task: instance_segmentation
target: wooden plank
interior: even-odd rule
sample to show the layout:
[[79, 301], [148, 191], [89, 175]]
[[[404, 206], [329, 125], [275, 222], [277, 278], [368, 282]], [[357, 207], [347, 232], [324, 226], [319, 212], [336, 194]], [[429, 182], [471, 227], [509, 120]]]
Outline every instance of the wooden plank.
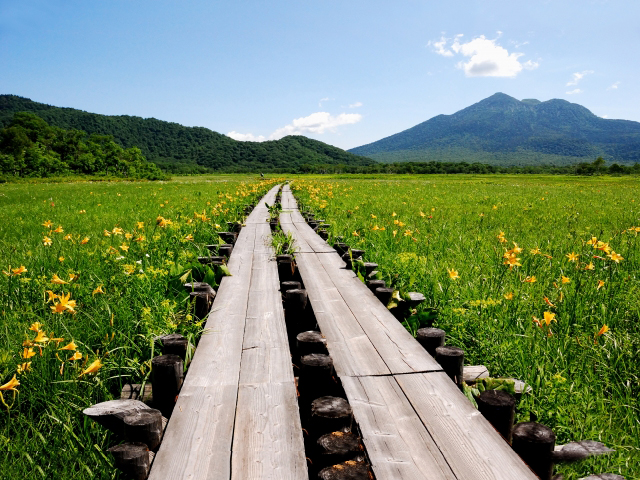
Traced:
[[298, 234], [309, 246], [315, 253], [336, 253], [334, 249], [330, 246], [305, 222], [294, 223]]
[[296, 253], [295, 258], [317, 321], [323, 334], [327, 339], [327, 347], [334, 361], [337, 373], [341, 376], [382, 375], [391, 373], [387, 366], [347, 305], [317, 258], [323, 254]]
[[537, 478], [504, 440], [462, 394], [444, 372], [433, 372], [421, 374], [398, 375], [394, 377], [451, 467], [458, 480], [511, 480], [515, 478], [525, 480], [533, 480]]
[[280, 224], [283, 232], [287, 233], [291, 233], [294, 238], [294, 245], [293, 245], [295, 252], [300, 253], [314, 253], [314, 251], [308, 244], [303, 237], [298, 234], [297, 227], [298, 224], [291, 222], [287, 223], [282, 221], [283, 217], [291, 219], [290, 215], [286, 214], [280, 214]]
[[357, 277], [353, 271], [341, 268], [344, 264], [335, 250], [333, 253], [318, 255], [319, 260], [346, 303], [355, 316], [365, 332], [392, 373], [401, 373], [435, 371], [442, 371], [441, 367], [412, 336], [404, 327]]
[[455, 476], [440, 451], [395, 380], [391, 375], [382, 377], [358, 377], [342, 378], [342, 383], [360, 429], [377, 480], [414, 479], [455, 480]]

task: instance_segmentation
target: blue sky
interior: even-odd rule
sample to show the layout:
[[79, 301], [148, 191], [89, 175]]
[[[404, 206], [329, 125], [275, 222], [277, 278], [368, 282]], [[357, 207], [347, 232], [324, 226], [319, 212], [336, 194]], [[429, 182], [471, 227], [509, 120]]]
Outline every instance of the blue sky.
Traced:
[[104, 114], [152, 117], [192, 126], [203, 126], [238, 139], [275, 139], [287, 134], [301, 134], [344, 148], [352, 148], [391, 135], [442, 113], [447, 115], [500, 91], [518, 98], [561, 98], [584, 105], [599, 116], [640, 121], [639, 2], [632, 0], [552, 0], [535, 2], [491, 0], [445, 2], [410, 0], [235, 1], [165, 0], [0, 0], [0, 93], [20, 95], [39, 102]]

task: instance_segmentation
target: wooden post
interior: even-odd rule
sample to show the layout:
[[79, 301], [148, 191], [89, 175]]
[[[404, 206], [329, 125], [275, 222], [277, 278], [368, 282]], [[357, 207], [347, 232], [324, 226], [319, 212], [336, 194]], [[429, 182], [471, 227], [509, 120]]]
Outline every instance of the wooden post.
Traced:
[[364, 257], [365, 252], [364, 250], [356, 249], [351, 249], [351, 254], [354, 259], [356, 259]]
[[273, 232], [275, 232], [277, 228], [278, 224], [278, 220], [276, 219], [269, 221], [270, 230]]
[[321, 469], [327, 466], [331, 466], [352, 459], [357, 455], [362, 453], [364, 449], [361, 438], [354, 433], [350, 432], [335, 431], [321, 436], [317, 441], [318, 451], [315, 464], [316, 468]]
[[436, 349], [444, 345], [445, 341], [445, 331], [441, 329], [435, 328], [422, 328], [417, 331], [417, 335], [416, 339], [431, 356], [434, 357], [436, 356]]
[[374, 293], [377, 298], [386, 306], [389, 302], [393, 293], [394, 289], [392, 288], [383, 287], [379, 287], [375, 289]]
[[375, 290], [378, 288], [385, 288], [386, 286], [386, 282], [382, 280], [372, 279], [373, 280], [368, 280], [366, 284], [369, 289], [375, 294]]
[[305, 289], [290, 289], [285, 292], [285, 298], [284, 305], [285, 309], [297, 311], [302, 311], [306, 308], [308, 300], [308, 295]]
[[220, 245], [218, 249], [218, 253], [222, 256], [229, 258], [233, 250], [233, 245], [229, 244], [222, 244], [224, 245]]
[[128, 415], [124, 418], [125, 430], [125, 437], [128, 442], [140, 442], [147, 445], [150, 450], [155, 450], [160, 444], [162, 438], [163, 430], [162, 413], [158, 410], [154, 409], [150, 409]]
[[[205, 292], [215, 297], [216, 292], [208, 283], [202, 282], [192, 282], [190, 283], [184, 283], [184, 287], [187, 293], [194, 291], [200, 291]], [[213, 258], [223, 258], [221, 257], [210, 257]]]
[[346, 264], [345, 267], [347, 269], [353, 269], [353, 260], [355, 260], [355, 258], [352, 258], [349, 252], [347, 252], [343, 254], [341, 258], [345, 263]]
[[340, 242], [335, 242], [333, 246], [334, 250], [341, 256], [345, 254], [348, 251], [349, 247], [346, 243]]
[[189, 294], [192, 301], [194, 305], [193, 311], [195, 316], [199, 319], [205, 319], [208, 315], [210, 311], [215, 297], [205, 292], [201, 291], [194, 291]]
[[456, 385], [460, 388], [462, 387], [463, 371], [464, 351], [458, 347], [448, 346], [441, 346], [436, 348], [435, 360], [443, 367], [443, 369]]
[[324, 240], [327, 241], [329, 236], [329, 232], [325, 230], [320, 230], [316, 233]]
[[377, 269], [378, 265], [377, 263], [367, 262], [366, 261], [364, 265], [365, 267], [365, 271], [367, 276]]
[[177, 333], [166, 335], [160, 338], [162, 345], [162, 350], [163, 354], [170, 354], [177, 355], [185, 361], [188, 344], [188, 339], [182, 335]]
[[506, 392], [497, 390], [489, 390], [481, 393], [477, 399], [478, 409], [480, 412], [502, 436], [508, 443], [511, 443], [513, 425], [515, 413], [515, 398]]
[[240, 232], [242, 228], [242, 223], [240, 222], [227, 222], [227, 224], [229, 227], [229, 231], [236, 233], [240, 233]]
[[218, 256], [211, 256], [207, 257], [199, 257], [197, 258], [198, 262], [204, 265], [211, 265], [209, 264], [218, 265], [223, 265], [225, 260], [224, 257]]
[[301, 357], [306, 355], [315, 354], [327, 354], [326, 343], [326, 338], [318, 331], [307, 331], [298, 334], [296, 337], [296, 349], [297, 355]]
[[308, 224], [311, 228], [315, 230], [318, 226], [319, 224], [320, 223], [314, 220], [312, 220], [308, 222]]
[[115, 466], [120, 470], [128, 477], [135, 480], [145, 480], [148, 475], [151, 463], [151, 457], [148, 446], [143, 443], [135, 442], [137, 443], [126, 443], [109, 448], [108, 451], [113, 455], [115, 462]]
[[425, 297], [422, 293], [414, 292], [409, 292], [408, 295], [409, 297], [408, 304], [410, 308], [414, 308], [418, 306], [420, 304], [425, 301]]
[[362, 461], [349, 460], [340, 464], [325, 468], [318, 473], [318, 478], [321, 480], [369, 480], [374, 478], [369, 466], [367, 463]]
[[285, 281], [280, 283], [280, 292], [284, 294], [288, 290], [301, 289], [301, 282], [297, 281]]
[[83, 410], [83, 414], [89, 417], [94, 421], [118, 435], [123, 436], [125, 427], [124, 418], [137, 412], [149, 410], [149, 406], [139, 400], [127, 399], [118, 399], [99, 403]]
[[512, 435], [512, 448], [541, 480], [550, 480], [553, 472], [553, 454], [555, 442], [555, 435], [551, 429], [541, 424], [534, 422], [524, 422], [516, 425], [513, 430]]
[[225, 242], [232, 245], [235, 244], [237, 237], [237, 233], [233, 232], [217, 232], [218, 234], [223, 240]]
[[176, 402], [183, 381], [184, 371], [184, 365], [183, 361], [179, 356], [170, 354], [156, 357], [152, 359], [151, 381], [152, 381], [154, 400], [154, 406], [160, 410], [165, 417], [169, 418]]
[[279, 278], [281, 282], [293, 280], [294, 275], [295, 271], [295, 265], [292, 255], [277, 255], [276, 259], [278, 267], [278, 272]]
[[120, 399], [127, 400], [127, 399], [136, 400], [140, 400], [146, 404], [153, 404], [153, 397], [152, 386], [149, 382], [145, 383], [143, 390], [141, 384], [137, 384], [129, 383], [125, 384], [122, 389]]
[[324, 434], [344, 429], [350, 430], [352, 425], [352, 410], [349, 404], [344, 398], [331, 396], [326, 396], [315, 399], [311, 404], [311, 418], [309, 432], [312, 438], [316, 438]]

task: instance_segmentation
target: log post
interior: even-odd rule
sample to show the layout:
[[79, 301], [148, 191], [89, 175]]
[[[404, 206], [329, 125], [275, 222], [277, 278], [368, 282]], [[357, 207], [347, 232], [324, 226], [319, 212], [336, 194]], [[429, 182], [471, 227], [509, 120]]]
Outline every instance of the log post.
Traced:
[[328, 395], [336, 393], [336, 384], [333, 378], [334, 373], [333, 362], [330, 356], [325, 354], [313, 354], [301, 356], [300, 361], [300, 371], [298, 383], [298, 389], [302, 400], [308, 402], [322, 395]]
[[224, 257], [229, 258], [233, 250], [233, 245], [229, 244], [224, 244], [219, 246], [218, 251], [219, 255], [223, 256]]
[[320, 230], [316, 233], [324, 240], [327, 241], [329, 236], [329, 232], [325, 230]]
[[497, 390], [489, 390], [481, 393], [477, 399], [478, 409], [480, 412], [507, 442], [511, 443], [513, 425], [515, 413], [515, 398], [506, 392]]
[[296, 281], [285, 281], [280, 283], [280, 290], [283, 294], [288, 290], [300, 289], [302, 288], [301, 283], [302, 282]]
[[277, 255], [276, 259], [278, 267], [278, 272], [279, 278], [281, 282], [293, 280], [293, 278], [295, 271], [295, 264], [292, 255]]
[[188, 344], [188, 339], [180, 334], [175, 333], [173, 334], [166, 335], [160, 338], [162, 345], [162, 351], [164, 355], [169, 354], [178, 355], [181, 359], [185, 360]]
[[379, 287], [375, 289], [374, 293], [377, 298], [386, 306], [389, 302], [391, 299], [394, 290], [393, 288], [383, 287]]
[[349, 460], [339, 464], [325, 468], [318, 473], [318, 478], [321, 480], [369, 480], [373, 477], [369, 465], [365, 462], [361, 461]]
[[278, 224], [278, 220], [276, 219], [269, 221], [270, 230], [273, 232], [275, 232], [277, 229]]
[[364, 263], [366, 275], [368, 276], [377, 269], [378, 265], [377, 263], [367, 262]]
[[444, 345], [445, 341], [445, 331], [441, 329], [435, 328], [422, 328], [417, 331], [417, 335], [416, 339], [431, 356], [434, 357], [436, 356], [436, 349]]
[[151, 377], [154, 399], [154, 406], [160, 410], [165, 417], [169, 418], [176, 402], [183, 381], [184, 373], [184, 365], [183, 361], [179, 356], [170, 354], [156, 357], [152, 359], [152, 364]]
[[354, 433], [350, 432], [335, 431], [321, 436], [317, 441], [318, 453], [315, 464], [317, 469], [321, 469], [327, 466], [331, 466], [352, 459], [357, 455], [362, 453], [364, 449], [361, 438]]
[[140, 400], [146, 404], [152, 404], [153, 400], [152, 385], [148, 382], [144, 384], [144, 389], [142, 389], [142, 385], [138, 384], [128, 383], [124, 385], [121, 391], [120, 399], [125, 400], [129, 399], [134, 400]]
[[285, 299], [284, 303], [285, 309], [294, 310], [292, 311], [301, 312], [306, 308], [308, 300], [308, 295], [305, 289], [290, 289], [285, 292]]
[[365, 253], [365, 251], [364, 250], [356, 249], [351, 249], [351, 254], [354, 259], [363, 258]]
[[236, 233], [240, 233], [240, 232], [242, 228], [242, 223], [240, 222], [227, 222], [227, 224], [229, 227], [229, 231]]
[[229, 244], [234, 245], [237, 239], [237, 233], [233, 232], [218, 232], [218, 234], [223, 240], [226, 244]]
[[375, 290], [378, 288], [385, 288], [387, 283], [383, 280], [374, 279], [370, 280], [369, 279], [366, 283], [366, 284], [370, 291], [375, 294]]
[[324, 434], [345, 429], [350, 431], [352, 424], [352, 410], [346, 399], [339, 397], [325, 396], [315, 399], [311, 404], [311, 416], [309, 432], [312, 438], [316, 438]]
[[334, 250], [341, 256], [345, 254], [348, 250], [349, 248], [347, 244], [342, 242], [335, 242], [333, 246]]
[[118, 435], [123, 436], [125, 427], [124, 422], [124, 418], [130, 415], [143, 411], [149, 410], [151, 408], [141, 401], [132, 399], [118, 399], [99, 403], [83, 410], [83, 414], [87, 416], [97, 423]]
[[553, 452], [555, 444], [555, 435], [551, 429], [541, 424], [534, 422], [524, 422], [516, 425], [513, 430], [512, 435], [512, 448], [541, 480], [551, 480], [553, 469]]
[[458, 347], [448, 346], [441, 346], [436, 348], [435, 360], [441, 365], [444, 371], [460, 389], [462, 387], [463, 371], [464, 351]]
[[204, 265], [223, 265], [225, 260], [225, 258], [221, 256], [210, 256], [208, 257], [199, 257], [197, 258], [198, 262]]
[[148, 446], [143, 443], [135, 442], [137, 443], [126, 443], [109, 448], [108, 451], [113, 455], [115, 462], [115, 466], [128, 477], [135, 480], [145, 480], [149, 473], [151, 462], [151, 457]]
[[163, 433], [163, 428], [162, 415], [160, 411], [155, 409], [149, 409], [129, 415], [124, 418], [125, 430], [125, 437], [128, 442], [140, 442], [146, 445], [151, 450], [155, 450], [160, 444]]
[[298, 334], [296, 337], [296, 354], [301, 357], [306, 355], [315, 354], [327, 354], [326, 343], [326, 338], [318, 331], [306, 331]]
[[408, 305], [410, 308], [414, 308], [418, 306], [420, 304], [425, 301], [425, 297], [422, 293], [414, 292], [409, 292], [408, 295], [409, 296]]
[[[216, 292], [208, 283], [202, 282], [192, 282], [190, 283], [184, 283], [184, 287], [187, 293], [194, 291], [200, 291], [205, 292], [215, 297]], [[224, 257], [210, 257], [213, 258], [218, 258], [222, 259]]]
[[192, 301], [194, 305], [193, 310], [195, 316], [199, 319], [205, 319], [208, 315], [210, 311], [213, 304], [214, 297], [207, 293], [202, 291], [194, 291], [189, 294]]

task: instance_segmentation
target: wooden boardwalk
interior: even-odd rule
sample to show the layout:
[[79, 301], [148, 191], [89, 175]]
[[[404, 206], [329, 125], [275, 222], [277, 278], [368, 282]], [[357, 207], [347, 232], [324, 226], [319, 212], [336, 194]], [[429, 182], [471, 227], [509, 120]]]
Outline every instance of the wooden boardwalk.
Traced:
[[149, 480], [200, 479], [279, 479], [299, 480], [308, 478], [297, 398], [285, 325], [276, 264], [268, 239], [270, 235], [266, 202], [273, 205], [278, 187], [274, 187], [262, 200], [247, 219], [246, 226], [241, 230], [228, 264], [232, 276], [223, 278], [200, 341], [149, 476]]
[[347, 270], [338, 254], [306, 224], [287, 184], [282, 195], [283, 211], [280, 216], [281, 228], [295, 237], [295, 259], [320, 328], [327, 339], [327, 346], [363, 436], [363, 440], [377, 480], [398, 479], [471, 480], [533, 480], [537, 478], [502, 438], [462, 394], [440, 367], [359, 279], [351, 270]]

